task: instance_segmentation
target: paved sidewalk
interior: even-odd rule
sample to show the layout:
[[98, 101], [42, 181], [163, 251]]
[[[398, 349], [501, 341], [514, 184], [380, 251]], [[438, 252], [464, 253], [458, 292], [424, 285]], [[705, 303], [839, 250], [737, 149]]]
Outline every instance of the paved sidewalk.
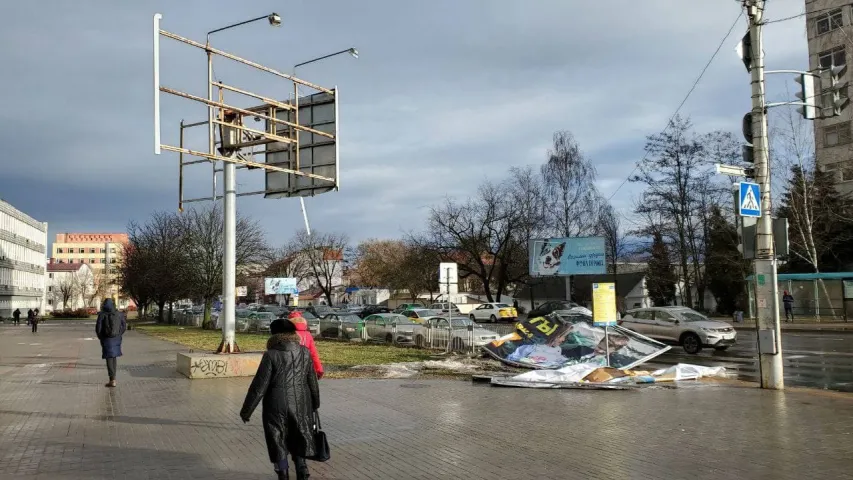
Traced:
[[[462, 381], [425, 381], [411, 380], [323, 380], [321, 384], [323, 424], [332, 444], [332, 461], [313, 465], [312, 479], [592, 479], [853, 478], [853, 396], [797, 391], [782, 393], [742, 387], [691, 384], [679, 389], [648, 389], [640, 392], [562, 391], [494, 388]], [[0, 327], [0, 478], [20, 479], [274, 479], [266, 454], [259, 411], [247, 426], [237, 416], [250, 379], [188, 380], [174, 373], [174, 357], [180, 347], [130, 331], [124, 339], [124, 357], [119, 360], [119, 388], [104, 389], [106, 373], [97, 341], [91, 338], [91, 326], [47, 326], [36, 336], [23, 327]]]
[[[840, 323], [836, 322], [830, 323], [788, 323], [784, 322], [780, 325], [782, 332], [822, 332], [845, 333], [853, 333], [853, 323]], [[730, 320], [723, 320], [733, 325], [736, 330], [741, 331], [755, 331], [755, 321], [746, 321], [743, 323], [735, 323]]]

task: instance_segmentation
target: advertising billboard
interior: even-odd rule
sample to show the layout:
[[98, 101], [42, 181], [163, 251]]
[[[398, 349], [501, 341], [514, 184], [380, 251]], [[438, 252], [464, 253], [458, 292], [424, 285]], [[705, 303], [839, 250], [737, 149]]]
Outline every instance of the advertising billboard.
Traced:
[[294, 295], [298, 295], [299, 291], [297, 285], [297, 280], [294, 278], [264, 278], [265, 291], [265, 295], [284, 295], [289, 294]]
[[535, 277], [550, 276], [563, 276], [583, 274], [606, 274], [605, 241], [603, 237], [576, 237], [572, 238], [530, 239], [529, 250], [529, 267], [530, 275]]

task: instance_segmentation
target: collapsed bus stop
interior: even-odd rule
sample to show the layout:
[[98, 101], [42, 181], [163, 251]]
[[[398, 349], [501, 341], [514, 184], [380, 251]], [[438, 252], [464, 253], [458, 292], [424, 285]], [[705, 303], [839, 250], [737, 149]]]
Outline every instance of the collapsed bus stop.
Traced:
[[[784, 291], [790, 292], [794, 299], [793, 312], [796, 321], [832, 322], [849, 321], [853, 315], [853, 272], [834, 272], [830, 273], [812, 273], [778, 274], [778, 283], [780, 318], [785, 319], [781, 297]], [[749, 318], [755, 318], [756, 313], [754, 276], [749, 276], [747, 280], [749, 292]]]

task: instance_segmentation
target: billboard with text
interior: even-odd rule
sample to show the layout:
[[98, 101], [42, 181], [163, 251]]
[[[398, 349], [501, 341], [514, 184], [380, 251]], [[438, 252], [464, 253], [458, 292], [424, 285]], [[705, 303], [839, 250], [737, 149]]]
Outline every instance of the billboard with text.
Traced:
[[293, 295], [298, 295], [299, 291], [297, 287], [297, 280], [294, 278], [264, 278], [265, 286], [265, 295], [284, 295], [288, 294]]
[[605, 241], [603, 237], [576, 237], [569, 238], [531, 239], [529, 246], [529, 271], [531, 276], [563, 276], [583, 274], [606, 274]]

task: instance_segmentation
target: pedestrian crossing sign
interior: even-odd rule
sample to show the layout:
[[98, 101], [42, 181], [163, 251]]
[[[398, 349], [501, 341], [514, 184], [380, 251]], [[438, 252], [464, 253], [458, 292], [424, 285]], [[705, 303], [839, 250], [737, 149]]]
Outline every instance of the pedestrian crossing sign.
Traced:
[[761, 217], [760, 194], [759, 185], [755, 183], [741, 182], [740, 184], [739, 197], [739, 215], [746, 217]]

